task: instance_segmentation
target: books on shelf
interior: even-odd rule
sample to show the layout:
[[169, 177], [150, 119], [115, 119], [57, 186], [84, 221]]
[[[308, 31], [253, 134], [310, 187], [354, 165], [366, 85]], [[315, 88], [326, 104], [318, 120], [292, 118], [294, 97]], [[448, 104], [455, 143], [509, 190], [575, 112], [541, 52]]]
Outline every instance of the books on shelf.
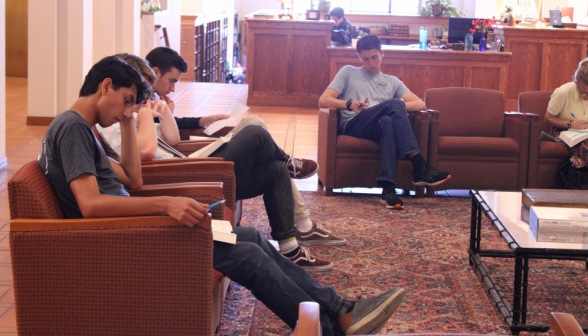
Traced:
[[217, 220], [212, 220], [211, 223], [213, 238], [213, 240], [232, 244], [236, 244], [237, 235], [233, 232], [231, 224], [229, 221]]
[[588, 243], [588, 209], [584, 208], [568, 208], [554, 207], [532, 206], [530, 212], [529, 225], [532, 232], [538, 242], [553, 242], [576, 243]]
[[565, 190], [543, 189], [532, 189], [524, 188], [522, 191], [522, 203], [527, 209], [533, 206], [559, 207], [570, 208], [588, 208], [588, 190]]

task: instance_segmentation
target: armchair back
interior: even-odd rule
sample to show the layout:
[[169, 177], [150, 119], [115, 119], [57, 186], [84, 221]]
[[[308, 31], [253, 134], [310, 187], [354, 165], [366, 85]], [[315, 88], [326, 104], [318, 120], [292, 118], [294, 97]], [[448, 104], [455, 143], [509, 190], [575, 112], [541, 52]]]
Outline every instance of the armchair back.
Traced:
[[490, 137], [504, 137], [504, 123], [505, 101], [504, 94], [500, 91], [472, 88], [463, 88], [453, 87], [451, 88], [444, 88], [430, 89], [425, 92], [425, 104], [427, 108], [439, 111], [439, 136], [445, 136]]
[[551, 127], [545, 120], [545, 114], [551, 98], [553, 91], [535, 91], [531, 92], [523, 92], [519, 93], [518, 106], [519, 112], [524, 113], [530, 113], [539, 115], [540, 125], [541, 131], [549, 132]]

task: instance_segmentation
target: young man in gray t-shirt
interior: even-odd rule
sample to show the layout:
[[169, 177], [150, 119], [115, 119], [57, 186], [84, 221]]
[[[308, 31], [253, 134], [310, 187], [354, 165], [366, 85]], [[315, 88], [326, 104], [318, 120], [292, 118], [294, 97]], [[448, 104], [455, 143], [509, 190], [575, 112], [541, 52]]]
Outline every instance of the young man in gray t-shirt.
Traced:
[[380, 157], [380, 166], [377, 181], [383, 188], [382, 198], [381, 202], [391, 209], [404, 209], [403, 201], [396, 195], [395, 188], [397, 163], [398, 157], [411, 160], [414, 167], [413, 180], [414, 185], [436, 186], [448, 180], [452, 176], [430, 166], [421, 154], [410, 124], [408, 118], [407, 110], [414, 111], [426, 109], [424, 102], [415, 95], [397, 78], [380, 72], [381, 62], [383, 55], [379, 38], [373, 34], [360, 39], [357, 44], [357, 50], [364, 67], [359, 68], [348, 65], [343, 67], [320, 98], [319, 108], [337, 108], [340, 112], [340, 134], [371, 140], [381, 144]]

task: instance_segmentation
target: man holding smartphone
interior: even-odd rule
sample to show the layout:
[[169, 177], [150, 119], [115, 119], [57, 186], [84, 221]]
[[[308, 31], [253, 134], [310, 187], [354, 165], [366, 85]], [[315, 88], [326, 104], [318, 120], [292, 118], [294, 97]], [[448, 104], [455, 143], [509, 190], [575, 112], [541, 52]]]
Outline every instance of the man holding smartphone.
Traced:
[[[359, 68], [348, 65], [341, 68], [329, 86], [319, 99], [319, 108], [337, 108], [341, 114], [340, 125], [340, 134], [371, 140], [381, 144], [380, 157], [380, 166], [377, 181], [383, 188], [381, 203], [392, 209], [404, 209], [404, 203], [396, 194], [395, 190], [397, 163], [398, 158], [410, 159], [414, 167], [413, 184], [421, 186], [436, 186], [448, 180], [451, 176], [430, 166], [421, 154], [409, 121], [407, 111], [416, 111], [426, 109], [424, 102], [415, 95], [396, 77], [381, 73], [380, 69], [383, 56], [380, 39], [373, 34], [361, 38], [357, 44], [357, 51], [364, 67]], [[370, 107], [367, 103], [373, 103]]]

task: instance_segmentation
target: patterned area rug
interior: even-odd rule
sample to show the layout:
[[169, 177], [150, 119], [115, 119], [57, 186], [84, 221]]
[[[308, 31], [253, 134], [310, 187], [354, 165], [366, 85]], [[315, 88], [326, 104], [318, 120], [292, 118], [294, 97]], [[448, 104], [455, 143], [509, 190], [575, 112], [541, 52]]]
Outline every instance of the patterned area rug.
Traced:
[[[350, 241], [346, 247], [314, 247], [312, 252], [335, 263], [334, 271], [311, 273], [322, 285], [335, 288], [341, 296], [353, 299], [359, 296], [372, 296], [394, 287], [406, 288], [406, 295], [402, 304], [383, 329], [381, 334], [416, 333], [437, 333], [510, 334], [491, 297], [486, 294], [477, 274], [468, 263], [467, 250], [469, 243], [471, 198], [440, 197], [420, 199], [404, 198], [406, 210], [397, 212], [386, 210], [379, 202], [379, 196], [365, 196], [349, 195], [326, 197], [317, 193], [304, 192], [303, 196], [311, 213], [311, 219]], [[556, 311], [572, 313], [583, 327], [588, 325], [587, 299], [588, 285], [586, 262], [541, 260], [530, 262], [529, 291], [530, 295], [528, 323], [549, 324], [549, 312]], [[289, 335], [292, 331], [247, 290], [233, 283], [227, 298], [219, 335]], [[255, 227], [269, 237], [269, 227], [262, 198], [245, 201], [242, 225]], [[504, 292], [512, 303], [513, 260], [485, 258], [486, 263]], [[486, 219], [483, 228], [482, 248], [507, 249], [506, 245]]]

